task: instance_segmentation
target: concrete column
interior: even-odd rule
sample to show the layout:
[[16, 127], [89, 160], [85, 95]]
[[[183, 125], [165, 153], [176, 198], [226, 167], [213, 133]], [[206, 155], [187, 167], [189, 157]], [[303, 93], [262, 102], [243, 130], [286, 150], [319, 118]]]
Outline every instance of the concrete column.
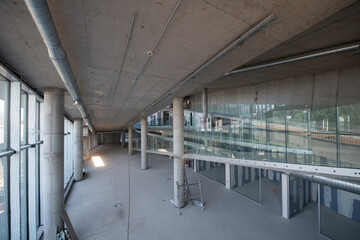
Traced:
[[208, 99], [207, 88], [203, 88], [202, 91], [202, 103], [203, 117], [205, 120], [208, 116]]
[[131, 155], [133, 154], [133, 127], [131, 126], [129, 127], [128, 128], [128, 154]]
[[281, 179], [282, 183], [282, 216], [287, 219], [290, 217], [289, 199], [289, 175], [283, 174]]
[[163, 126], [164, 124], [164, 111], [160, 111], [160, 125]]
[[226, 163], [225, 166], [225, 177], [226, 179], [225, 184], [227, 189], [230, 189], [231, 171], [230, 172], [231, 167], [230, 169], [230, 164]]
[[185, 181], [184, 176], [185, 171], [184, 158], [184, 117], [183, 98], [173, 98], [173, 137], [174, 171], [174, 204], [177, 208], [178, 206], [182, 207], [185, 206], [185, 202], [184, 187], [178, 190], [177, 183], [180, 185], [184, 185]]
[[44, 177], [43, 192], [44, 190], [44, 200], [43, 204], [44, 216], [44, 227], [45, 239], [51, 239], [53, 229], [57, 228], [58, 231], [63, 228], [63, 221], [61, 215], [64, 210], [64, 90], [59, 88], [45, 88], [43, 109], [44, 107], [44, 135], [43, 154], [44, 158], [42, 162], [44, 171], [43, 173]]
[[148, 163], [147, 146], [147, 120], [148, 119], [144, 118], [142, 119], [141, 120], [141, 169], [143, 170], [148, 169]]
[[125, 130], [122, 130], [121, 133], [121, 142], [122, 144], [121, 143], [122, 148], [125, 148]]
[[83, 166], [83, 145], [82, 138], [83, 124], [83, 120], [81, 119], [75, 119], [74, 122], [74, 137], [73, 141], [74, 151], [74, 173], [75, 181], [79, 181], [83, 179], [83, 172], [82, 174]]

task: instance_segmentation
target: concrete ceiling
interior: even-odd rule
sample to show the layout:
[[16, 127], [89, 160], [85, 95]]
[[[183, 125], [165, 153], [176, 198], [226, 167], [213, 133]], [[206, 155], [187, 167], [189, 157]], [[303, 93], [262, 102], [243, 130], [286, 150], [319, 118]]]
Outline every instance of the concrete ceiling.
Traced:
[[[179, 5], [141, 75], [135, 85], [135, 78], [147, 57], [147, 53], [153, 47], [176, 4], [177, 0], [133, 0], [124, 1], [112, 0], [94, 1], [51, 0], [47, 1], [64, 48], [68, 57], [83, 99], [97, 131], [119, 130], [129, 125], [169, 104], [174, 95], [186, 96], [205, 86], [211, 88], [226, 87], [268, 80], [272, 77], [286, 76], [290, 70], [280, 68], [273, 72], [259, 72], [225, 79], [227, 83], [221, 78], [225, 73], [238, 67], [315, 48], [325, 47], [355, 39], [359, 34], [359, 3], [352, 0], [294, 1], [287, 0], [247, 1], [223, 0], [182, 0]], [[0, 58], [4, 63], [23, 76], [29, 84], [40, 92], [44, 92], [44, 87], [65, 87], [50, 60], [45, 46], [23, 1], [14, 0], [3, 2], [0, 11]], [[179, 91], [165, 98], [158, 104], [144, 111], [149, 105], [157, 100], [229, 44], [270, 14], [274, 14], [277, 18], [267, 28], [248, 40], [245, 44], [231, 52], [201, 73], [198, 77], [183, 85]], [[119, 73], [120, 66], [131, 18], [135, 12], [136, 17], [129, 45], [125, 53], [125, 59], [122, 71]], [[66, 94], [66, 113], [73, 118], [81, 115], [72, 104], [70, 96]], [[346, 61], [358, 61], [359, 57], [341, 56], [335, 61]], [[302, 73], [308, 66], [296, 65], [291, 73]], [[346, 13], [335, 14], [349, 6]], [[319, 70], [310, 68], [310, 72]], [[342, 33], [336, 35], [335, 30]], [[327, 39], [322, 39], [325, 33]], [[330, 56], [329, 63], [333, 62]], [[329, 66], [325, 63], [324, 69]]]

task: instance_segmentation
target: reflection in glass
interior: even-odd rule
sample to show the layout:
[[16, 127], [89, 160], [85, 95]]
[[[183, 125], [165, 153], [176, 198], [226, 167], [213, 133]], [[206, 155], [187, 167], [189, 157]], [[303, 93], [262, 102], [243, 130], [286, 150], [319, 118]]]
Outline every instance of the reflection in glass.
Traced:
[[312, 199], [311, 196], [311, 182], [296, 177], [290, 176], [289, 187], [289, 198], [290, 212], [290, 216], [293, 216], [302, 211], [306, 205], [310, 203]]
[[343, 239], [350, 240], [355, 240], [359, 239], [360, 233], [360, 197], [359, 195], [325, 186], [321, 185], [320, 188], [320, 233], [332, 239], [337, 240]]
[[197, 172], [224, 185], [225, 185], [225, 164], [220, 163], [216, 163], [208, 161], [197, 160]]
[[259, 179], [259, 174], [260, 170], [259, 169], [241, 166], [236, 166], [232, 165], [231, 168], [231, 189], [255, 201], [260, 203], [261, 202], [260, 195], [260, 185], [261, 183]]

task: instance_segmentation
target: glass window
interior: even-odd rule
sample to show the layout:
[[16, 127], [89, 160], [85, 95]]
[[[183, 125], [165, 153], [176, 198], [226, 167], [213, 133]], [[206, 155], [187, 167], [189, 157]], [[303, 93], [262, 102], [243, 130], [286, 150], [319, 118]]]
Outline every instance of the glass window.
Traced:
[[24, 240], [28, 238], [28, 190], [27, 192], [28, 186], [27, 187], [28, 180], [27, 179], [28, 174], [27, 161], [28, 157], [27, 150], [22, 150], [20, 156], [21, 160], [20, 165], [20, 201], [21, 207], [20, 211], [21, 217], [21, 223], [20, 221], [21, 227], [21, 239], [25, 239]]
[[8, 158], [5, 157], [0, 159], [0, 239], [9, 239], [9, 189], [8, 172], [9, 174], [8, 165]]
[[[9, 177], [8, 158], [4, 157], [0, 159], [0, 239], [9, 239], [9, 180], [8, 182]], [[9, 129], [8, 125], [9, 111], [9, 82], [0, 75], [0, 152], [8, 148], [8, 136], [9, 132], [7, 130]]]
[[28, 96], [26, 92], [22, 91], [21, 96], [21, 119], [20, 134], [21, 144], [26, 144], [27, 142], [27, 122], [28, 106], [27, 104]]
[[360, 233], [360, 195], [355, 194], [326, 186], [320, 185], [320, 233], [335, 240], [345, 239], [348, 240], [355, 240], [359, 239]]
[[330, 166], [337, 166], [337, 155], [336, 132], [336, 111], [335, 107], [321, 108], [317, 107], [313, 107], [311, 115], [311, 145], [313, 153], [313, 161], [315, 165]]
[[304, 164], [312, 164], [311, 140], [310, 131], [310, 110], [305, 106], [301, 106], [295, 107], [287, 111], [287, 122], [288, 126], [287, 145], [287, 163]]
[[236, 166], [232, 165], [231, 168], [231, 189], [257, 202], [261, 202], [260, 195], [260, 185], [261, 183], [259, 179], [260, 174], [260, 170], [259, 169], [241, 166]]
[[359, 158], [360, 154], [360, 104], [354, 104], [350, 105], [338, 107], [338, 121], [339, 135], [339, 159], [340, 157], [339, 167], [354, 168], [360, 168], [360, 162]]
[[7, 138], [8, 134], [7, 130], [8, 128], [9, 98], [9, 82], [0, 76], [0, 152], [8, 147], [8, 142]]

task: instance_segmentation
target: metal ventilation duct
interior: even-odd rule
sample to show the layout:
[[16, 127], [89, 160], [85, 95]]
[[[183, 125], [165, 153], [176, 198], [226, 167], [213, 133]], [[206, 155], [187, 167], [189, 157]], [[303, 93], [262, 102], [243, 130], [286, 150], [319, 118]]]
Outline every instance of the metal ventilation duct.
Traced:
[[225, 74], [225, 76], [233, 75], [233, 74], [245, 72], [260, 69], [291, 63], [321, 57], [331, 55], [338, 54], [351, 51], [358, 51], [360, 48], [360, 43], [358, 42], [354, 42], [356, 43], [352, 43], [338, 46], [319, 50], [314, 51], [289, 57], [271, 61], [250, 66], [246, 67], [242, 67]]
[[91, 121], [84, 105], [78, 88], [70, 65], [65, 52], [62, 46], [57, 32], [49, 9], [46, 0], [25, 0], [26, 5], [31, 14], [34, 21], [47, 47], [49, 54], [50, 58], [58, 72], [66, 87], [77, 106], [82, 115], [82, 117], [92, 133], [95, 129]]
[[336, 179], [322, 176], [315, 175], [311, 175], [293, 172], [290, 173], [291, 177], [292, 176], [301, 178], [312, 182], [321, 184], [336, 188], [342, 190], [350, 192], [357, 194], [360, 194], [360, 184], [355, 183]]

